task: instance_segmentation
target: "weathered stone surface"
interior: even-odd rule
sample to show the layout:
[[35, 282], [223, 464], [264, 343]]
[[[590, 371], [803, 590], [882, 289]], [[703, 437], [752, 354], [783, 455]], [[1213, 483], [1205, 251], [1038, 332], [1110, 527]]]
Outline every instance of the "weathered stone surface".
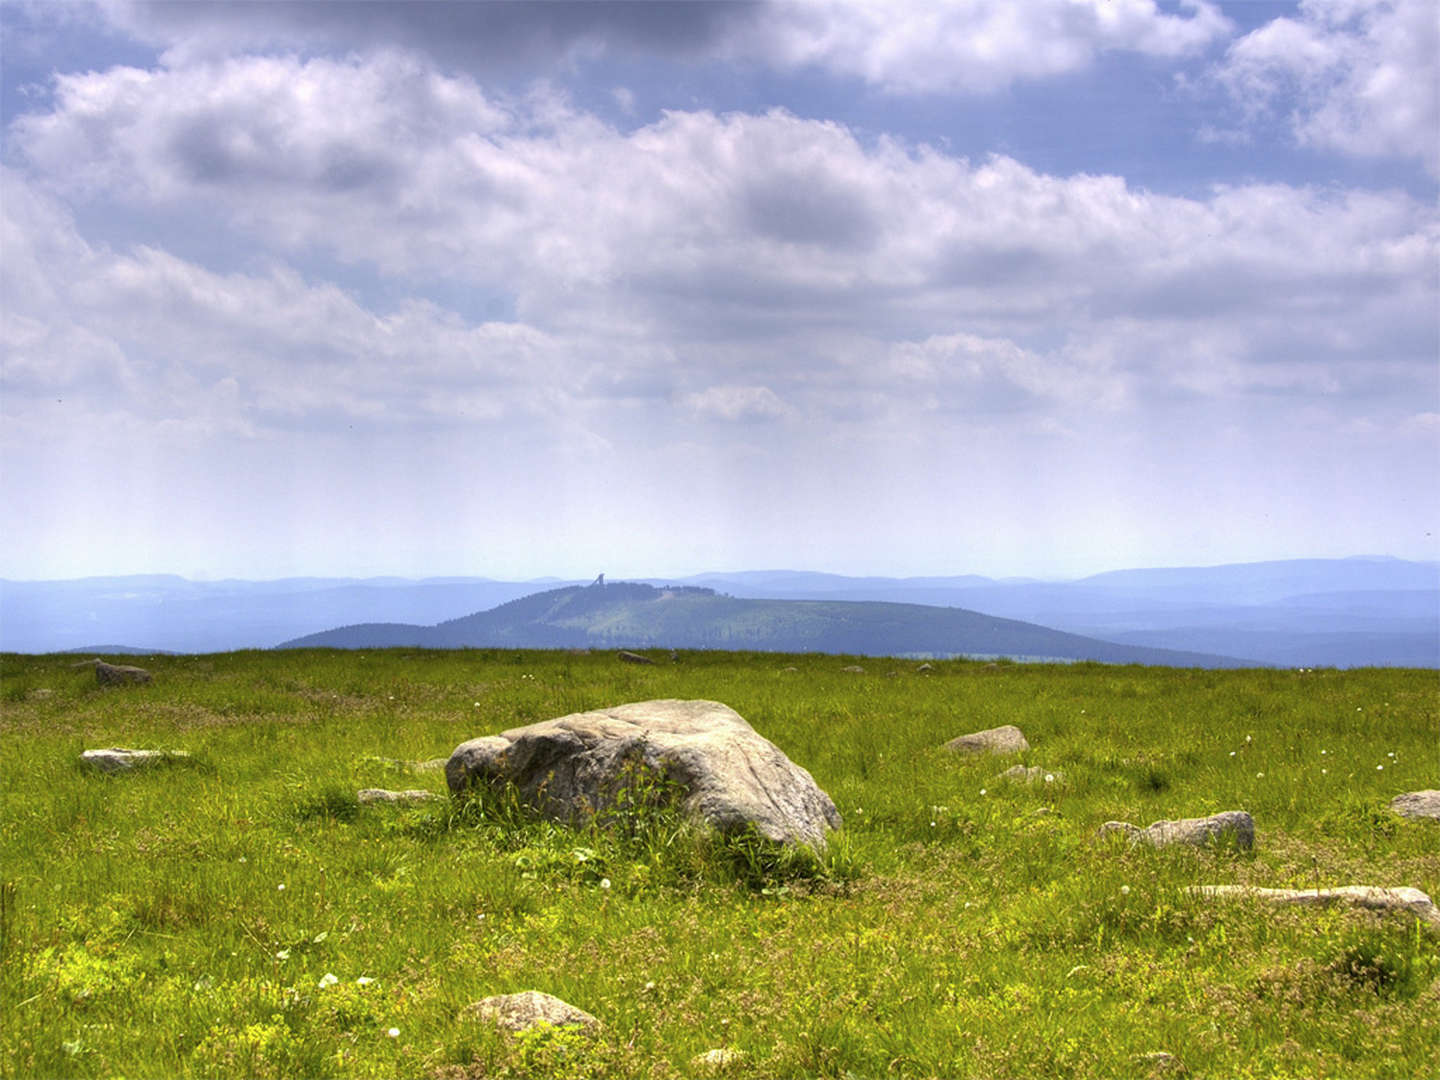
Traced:
[[846, 665], [841, 668], [842, 672], [853, 673], [864, 673], [864, 668], [859, 665]]
[[1409, 887], [1384, 888], [1372, 886], [1347, 886], [1310, 890], [1256, 887], [1243, 885], [1192, 886], [1190, 893], [1201, 896], [1219, 898], [1257, 899], [1275, 903], [1309, 906], [1348, 905], [1375, 911], [1409, 913], [1435, 929], [1440, 929], [1440, 911], [1427, 894], [1418, 889]]
[[617, 655], [620, 660], [625, 662], [637, 664], [653, 664], [654, 662], [651, 658], [634, 652], [621, 650]]
[[97, 681], [103, 685], [145, 684], [151, 681], [152, 675], [143, 668], [126, 665], [112, 665], [97, 659], [93, 662]]
[[1195, 846], [1232, 841], [1240, 848], [1249, 849], [1254, 846], [1254, 823], [1251, 814], [1243, 811], [1226, 811], [1208, 817], [1155, 822], [1143, 830], [1128, 822], [1110, 821], [1100, 826], [1099, 833], [1103, 836], [1119, 833], [1128, 836], [1130, 845], [1143, 844], [1157, 848], [1178, 844]]
[[823, 850], [828, 829], [840, 827], [841, 818], [829, 796], [816, 785], [813, 778], [727, 706], [710, 700], [663, 700], [628, 704], [567, 716], [468, 741], [456, 748], [445, 769], [450, 791], [458, 795], [476, 785], [514, 784], [522, 800], [553, 819], [577, 821], [608, 807], [638, 764], [663, 776], [681, 790], [684, 808], [695, 819], [728, 833], [753, 825], [761, 835], [778, 842], [800, 842]]
[[82, 762], [103, 772], [112, 773], [161, 764], [190, 757], [187, 752], [176, 750], [152, 750], [112, 747], [84, 751], [81, 756]]
[[1429, 789], [1403, 794], [1395, 797], [1390, 804], [1391, 809], [1402, 816], [1413, 819], [1428, 818], [1440, 820], [1440, 790]]
[[600, 1023], [594, 1016], [549, 994], [534, 990], [488, 997], [467, 1006], [466, 1013], [478, 1019], [490, 1022], [503, 1029], [514, 1032], [522, 1031], [543, 1023], [556, 1027], [590, 1027]]
[[973, 753], [989, 752], [1002, 754], [1023, 752], [1029, 749], [1029, 743], [1019, 728], [1013, 725], [1005, 725], [995, 728], [983, 730], [958, 737], [945, 744], [947, 749], [958, 752]]
[[1028, 784], [1063, 783], [1063, 773], [1055, 770], [1049, 770], [1041, 766], [1026, 766], [1017, 764], [999, 774], [999, 777], [1013, 782]]
[[718, 1072], [739, 1064], [746, 1056], [743, 1051], [726, 1048], [714, 1048], [697, 1055], [691, 1059], [692, 1066], [711, 1073]]
[[411, 789], [398, 791], [374, 788], [357, 791], [357, 801], [363, 805], [379, 803], [414, 804], [441, 798], [439, 794], [431, 791], [419, 789]]
[[917, 673], [928, 673], [932, 671], [933, 667], [928, 661], [919, 665], [916, 669]]

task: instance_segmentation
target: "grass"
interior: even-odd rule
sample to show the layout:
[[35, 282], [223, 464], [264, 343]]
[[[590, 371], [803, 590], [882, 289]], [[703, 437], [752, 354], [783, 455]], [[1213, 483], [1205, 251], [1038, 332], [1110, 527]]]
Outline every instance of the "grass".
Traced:
[[[721, 1046], [745, 1053], [726, 1077], [1002, 1077], [1429, 1078], [1440, 1074], [1440, 945], [1412, 919], [1339, 910], [1286, 910], [1202, 901], [1184, 891], [1195, 883], [1412, 885], [1440, 898], [1440, 826], [1396, 818], [1385, 805], [1398, 792], [1438, 786], [1437, 689], [1433, 671], [1213, 671], [944, 661], [922, 676], [913, 662], [861, 660], [868, 674], [842, 673], [845, 657], [696, 652], [649, 667], [560, 652], [386, 650], [366, 653], [256, 652], [146, 659], [153, 685], [105, 689], [63, 657], [0, 657], [0, 1069], [6, 1077], [686, 1077], [706, 1074], [691, 1059]], [[657, 697], [710, 698], [732, 705], [833, 795], [847, 823], [824, 857], [784, 856], [753, 840], [723, 841], [638, 805], [611, 830], [540, 823], [502, 800], [360, 807], [354, 792], [368, 786], [444, 789], [444, 773], [395, 766], [447, 755], [463, 739], [578, 710]], [[1128, 850], [1095, 838], [1102, 821], [1194, 816], [1226, 809], [1249, 809], [1258, 825], [1256, 850]], [[462, 1015], [481, 996], [535, 987], [599, 1016], [599, 1031], [502, 1035]], [[100, 776], [77, 764], [82, 749], [113, 745], [189, 750], [194, 758], [126, 775]], [[939, 748], [958, 733], [1018, 723], [1033, 749], [1011, 758], [963, 759]], [[1015, 760], [1060, 771], [1063, 782], [1025, 786], [996, 779]]]

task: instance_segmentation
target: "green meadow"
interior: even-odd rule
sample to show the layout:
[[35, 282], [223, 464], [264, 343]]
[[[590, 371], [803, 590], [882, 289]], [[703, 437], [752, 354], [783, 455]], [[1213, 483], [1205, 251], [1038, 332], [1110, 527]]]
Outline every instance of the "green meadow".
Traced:
[[[1440, 786], [1440, 719], [1434, 670], [1221, 671], [946, 660], [919, 674], [915, 661], [697, 651], [647, 667], [556, 651], [257, 652], [139, 659], [155, 676], [151, 686], [104, 688], [71, 657], [7, 655], [0, 660], [0, 1064], [4, 1077], [667, 1078], [711, 1075], [695, 1056], [716, 1048], [738, 1051], [724, 1077], [1241, 1078], [1432, 1079], [1440, 1074], [1440, 937], [1411, 916], [1195, 898], [1196, 884], [1413, 886], [1440, 898], [1440, 824], [1398, 818], [1386, 806], [1397, 793]], [[813, 774], [846, 820], [823, 857], [784, 856], [755, 843], [717, 841], [670, 813], [633, 814], [617, 827], [573, 829], [529, 819], [517, 806], [444, 800], [408, 807], [358, 805], [364, 787], [446, 789], [443, 774], [401, 764], [446, 756], [462, 740], [578, 710], [672, 696], [724, 701]], [[1095, 834], [1100, 823], [1198, 816], [1235, 808], [1254, 814], [1256, 849], [1134, 849]], [[464, 1014], [471, 1001], [526, 988], [550, 992], [600, 1018], [600, 1028], [503, 1034]], [[191, 759], [122, 775], [100, 775], [79, 765], [82, 750], [114, 745], [189, 751]], [[958, 758], [941, 744], [968, 731], [1015, 723], [1032, 748], [1012, 757]], [[997, 777], [1014, 762], [1044, 766], [1058, 779], [1026, 786]]]

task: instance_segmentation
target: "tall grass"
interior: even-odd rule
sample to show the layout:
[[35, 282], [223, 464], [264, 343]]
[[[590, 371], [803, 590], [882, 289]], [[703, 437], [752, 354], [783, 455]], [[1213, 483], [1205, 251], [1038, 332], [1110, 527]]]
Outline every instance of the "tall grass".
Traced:
[[[0, 657], [0, 1064], [5, 1076], [464, 1077], [703, 1076], [694, 1055], [719, 1046], [744, 1052], [725, 1074], [746, 1077], [1236, 1077], [1428, 1077], [1440, 1075], [1440, 968], [1435, 937], [1405, 918], [1206, 903], [1185, 892], [1194, 883], [1413, 885], [1440, 897], [1440, 826], [1397, 818], [1385, 806], [1397, 792], [1440, 785], [1435, 673], [1393, 670], [1228, 672], [947, 661], [920, 675], [911, 662], [862, 659], [866, 675], [842, 672], [849, 658], [700, 652], [648, 668], [567, 652], [244, 653], [147, 659], [152, 686], [104, 689], [57, 657]], [[372, 786], [444, 788], [443, 774], [394, 765], [447, 755], [461, 740], [568, 712], [655, 697], [709, 698], [729, 703], [812, 774], [838, 803], [847, 824], [821, 858], [698, 830], [644, 785], [608, 819], [578, 829], [540, 821], [503, 799], [362, 808], [354, 791]], [[1249, 809], [1258, 824], [1256, 850], [1132, 850], [1096, 839], [1102, 821], [1194, 816], [1224, 809]], [[465, 1016], [464, 1005], [486, 995], [531, 988], [552, 992], [602, 1019], [598, 1032], [505, 1036]], [[193, 759], [126, 775], [100, 776], [77, 764], [82, 749], [110, 745], [186, 749]], [[958, 758], [940, 747], [955, 734], [1018, 723], [1033, 749], [1012, 758]], [[1062, 779], [1026, 786], [997, 778], [1011, 763], [1040, 764]]]

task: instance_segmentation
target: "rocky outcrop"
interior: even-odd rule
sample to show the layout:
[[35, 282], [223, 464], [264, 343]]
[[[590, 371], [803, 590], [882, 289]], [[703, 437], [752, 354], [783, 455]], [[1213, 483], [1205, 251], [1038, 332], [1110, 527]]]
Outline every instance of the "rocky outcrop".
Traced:
[[534, 990], [488, 997], [469, 1005], [465, 1011], [471, 1017], [491, 1023], [504, 1030], [518, 1032], [543, 1024], [559, 1027], [592, 1027], [600, 1023], [594, 1016], [549, 994]]
[[815, 784], [813, 778], [727, 706], [714, 701], [658, 700], [574, 714], [468, 741], [456, 748], [445, 768], [450, 792], [460, 796], [472, 789], [514, 785], [522, 801], [548, 817], [576, 822], [610, 808], [619, 794], [640, 775], [671, 783], [690, 817], [728, 834], [753, 826], [762, 836], [777, 842], [808, 844], [816, 850], [824, 849], [828, 830], [840, 827], [841, 819], [830, 797]]
[[1023, 752], [1029, 749], [1029, 743], [1019, 728], [1013, 725], [1005, 725], [998, 727], [979, 731], [958, 737], [945, 744], [946, 748], [952, 751], [966, 753], [991, 753], [1002, 754]]
[[102, 772], [115, 773], [184, 760], [190, 756], [187, 752], [176, 750], [153, 750], [112, 747], [110, 748], [85, 750], [80, 757], [83, 763]]
[[1440, 929], [1440, 912], [1427, 894], [1418, 889], [1409, 887], [1383, 888], [1372, 886], [1347, 886], [1310, 890], [1256, 887], [1245, 885], [1194, 886], [1189, 890], [1193, 895], [1216, 898], [1255, 899], [1273, 903], [1307, 906], [1347, 905], [1380, 912], [1410, 913], [1432, 928]]
[[1155, 822], [1143, 830], [1128, 822], [1108, 821], [1098, 829], [1101, 836], [1120, 834], [1127, 836], [1131, 846], [1142, 844], [1157, 848], [1175, 845], [1203, 846], [1211, 843], [1232, 842], [1239, 848], [1250, 849], [1254, 844], [1254, 822], [1250, 814], [1242, 811], [1227, 811], [1206, 817]]
[[1390, 809], [1407, 818], [1414, 819], [1430, 818], [1440, 820], [1440, 790], [1429, 789], [1396, 796], [1390, 803]]

